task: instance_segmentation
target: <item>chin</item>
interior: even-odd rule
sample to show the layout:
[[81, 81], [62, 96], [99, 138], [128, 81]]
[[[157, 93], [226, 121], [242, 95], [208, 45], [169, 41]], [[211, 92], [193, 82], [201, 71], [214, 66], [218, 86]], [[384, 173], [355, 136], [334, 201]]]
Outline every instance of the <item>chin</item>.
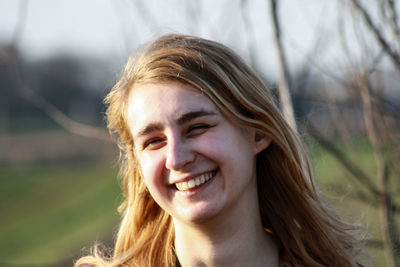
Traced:
[[223, 210], [218, 206], [220, 205], [210, 205], [210, 204], [206, 206], [208, 207], [193, 207], [189, 209], [185, 209], [181, 210], [177, 216], [172, 215], [174, 218], [180, 221], [192, 224], [202, 224], [213, 221], [216, 218], [221, 214], [221, 210]]

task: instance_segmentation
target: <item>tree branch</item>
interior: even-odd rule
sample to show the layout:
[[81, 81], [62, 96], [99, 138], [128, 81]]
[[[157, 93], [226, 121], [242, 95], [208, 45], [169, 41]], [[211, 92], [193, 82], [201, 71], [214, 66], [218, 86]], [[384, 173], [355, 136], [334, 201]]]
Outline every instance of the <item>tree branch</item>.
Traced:
[[398, 42], [400, 42], [400, 28], [399, 23], [398, 25], [399, 19], [396, 10], [396, 4], [394, 0], [388, 0], [389, 9], [391, 17], [391, 26], [393, 33], [395, 36]]
[[110, 142], [111, 138], [110, 137], [105, 130], [92, 126], [77, 122], [71, 119], [67, 116], [55, 106], [38, 94], [27, 85], [25, 83], [21, 77], [21, 75], [17, 66], [17, 60], [15, 56], [13, 61], [9, 63], [9, 72], [11, 79], [14, 83], [16, 88], [20, 92], [24, 99], [43, 111], [55, 122], [63, 128], [68, 131], [75, 134], [83, 136], [97, 139]]
[[392, 61], [399, 72], [400, 72], [400, 55], [394, 50], [392, 48], [388, 41], [385, 39], [381, 32], [372, 20], [371, 16], [370, 15], [367, 10], [363, 7], [359, 1], [360, 0], [352, 0], [352, 2], [358, 11], [361, 12], [363, 18], [368, 27], [371, 31], [373, 34], [375, 38], [382, 47], [385, 52], [389, 57]]
[[20, 0], [20, 4], [19, 8], [18, 17], [17, 23], [13, 33], [13, 36], [11, 42], [15, 48], [17, 46], [21, 39], [22, 38], [26, 23], [26, 19], [28, 12], [28, 0]]
[[352, 174], [355, 179], [371, 193], [376, 197], [380, 197], [380, 193], [376, 186], [373, 184], [372, 179], [353, 163], [344, 153], [334, 146], [331, 142], [327, 140], [313, 127], [311, 123], [307, 123], [307, 131], [310, 135], [313, 138], [328, 152], [333, 155], [336, 160]]
[[68, 131], [75, 134], [87, 137], [99, 139], [105, 141], [111, 141], [111, 139], [105, 130], [92, 126], [77, 122], [71, 119], [55, 106], [47, 101], [47, 100], [38, 94], [27, 85], [25, 83], [22, 78], [18, 67], [17, 50], [18, 41], [22, 38], [23, 30], [26, 23], [26, 17], [28, 13], [27, 0], [22, 0], [19, 12], [19, 17], [16, 28], [14, 30], [12, 41], [9, 50], [2, 53], [2, 58], [8, 65], [9, 74], [17, 89], [26, 100], [43, 111], [55, 122]]

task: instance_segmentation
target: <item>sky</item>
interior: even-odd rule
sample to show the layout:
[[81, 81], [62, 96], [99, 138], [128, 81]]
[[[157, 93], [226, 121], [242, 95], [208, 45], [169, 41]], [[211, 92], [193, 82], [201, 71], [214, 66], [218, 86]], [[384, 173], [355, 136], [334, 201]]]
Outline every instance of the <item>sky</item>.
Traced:
[[[86, 53], [96, 55], [112, 54], [118, 52], [118, 44], [112, 41], [120, 39], [117, 29], [117, 21], [111, 9], [111, 1], [81, 1], [71, 0], [73, 1], [59, 0], [55, 1], [49, 0], [36, 0], [32, 1], [27, 1], [26, 23], [20, 43], [20, 47], [31, 57], [41, 57], [64, 51], [75, 53]], [[18, 20], [19, 7], [23, 1], [18, 0], [14, 1], [0, 1], [0, 39], [4, 42], [10, 42]]]
[[[247, 60], [249, 56], [249, 45], [258, 52], [258, 63], [271, 70], [276, 69], [276, 51], [274, 47], [268, 1], [262, 0], [250, 0], [245, 12], [252, 26], [251, 31], [246, 30], [238, 0], [209, 0], [197, 1], [167, 0], [163, 1], [155, 0], [56, 0], [32, 0], [27, 2], [27, 10], [24, 30], [18, 46], [27, 57], [34, 58], [46, 57], [61, 53], [111, 58], [117, 62], [125, 62], [128, 56], [141, 44], [162, 34], [171, 32], [192, 34], [222, 42], [231, 47]], [[279, 6], [286, 50], [291, 66], [299, 65], [310, 52], [321, 33], [329, 33], [334, 26], [336, 5], [336, 1], [305, 0], [281, 0]], [[26, 0], [2, 0], [0, 4], [0, 42], [4, 44], [10, 43], [18, 21], [21, 3]], [[323, 53], [325, 59], [332, 57], [332, 53]], [[329, 44], [325, 50], [333, 50]]]

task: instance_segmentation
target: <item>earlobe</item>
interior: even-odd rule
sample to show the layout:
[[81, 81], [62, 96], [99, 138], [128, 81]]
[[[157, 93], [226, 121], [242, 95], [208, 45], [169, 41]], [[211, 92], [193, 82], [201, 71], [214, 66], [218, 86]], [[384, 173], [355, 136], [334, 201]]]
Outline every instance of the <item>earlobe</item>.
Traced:
[[271, 138], [264, 134], [259, 132], [257, 132], [255, 133], [254, 142], [254, 154], [256, 155], [265, 149], [269, 146], [271, 142]]

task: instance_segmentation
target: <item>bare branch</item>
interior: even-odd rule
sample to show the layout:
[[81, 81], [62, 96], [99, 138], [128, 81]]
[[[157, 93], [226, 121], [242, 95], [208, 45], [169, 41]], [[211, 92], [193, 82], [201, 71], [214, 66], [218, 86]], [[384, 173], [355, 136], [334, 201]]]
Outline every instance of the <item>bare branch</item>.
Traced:
[[[346, 180], [351, 181], [349, 182], [353, 184], [350, 186], [352, 191], [348, 190], [349, 192], [345, 194], [346, 198], [353, 199], [353, 200], [361, 202], [367, 205], [370, 205], [376, 208], [378, 207], [378, 202], [376, 198], [376, 197], [369, 195], [371, 194], [366, 194], [364, 191], [360, 190], [359, 186], [355, 185], [354, 180], [355, 179], [347, 179], [349, 175], [344, 175], [346, 176]], [[325, 185], [327, 186], [325, 187], [329, 189], [329, 191], [339, 192], [343, 192], [347, 190], [342, 183], [332, 182]]]
[[22, 38], [26, 23], [26, 19], [28, 12], [28, 0], [20, 0], [19, 12], [18, 13], [18, 18], [16, 26], [14, 30], [12, 40], [11, 39], [12, 46], [16, 48], [21, 39]]
[[391, 23], [390, 23], [393, 33], [396, 38], [399, 43], [400, 41], [400, 32], [399, 19], [396, 10], [396, 5], [395, 1], [391, 0], [388, 0], [389, 9], [391, 17]]
[[[328, 78], [342, 85], [343, 86], [348, 86], [348, 83], [343, 79], [338, 76], [333, 75], [332, 73], [326, 70], [321, 66], [318, 63], [312, 55], [315, 52], [312, 48], [308, 54], [307, 54], [303, 51], [301, 51], [297, 45], [293, 42], [288, 41], [290, 42], [288, 43], [299, 52], [303, 54], [303, 56], [306, 61], [302, 69], [300, 77], [305, 75], [302, 73], [309, 73], [309, 67], [311, 66], [316, 69], [319, 73]], [[315, 45], [314, 49], [318, 49], [317, 45], [316, 47]]]
[[389, 191], [389, 170], [387, 162], [384, 155], [382, 139], [380, 138], [380, 134], [374, 121], [374, 107], [372, 101], [370, 92], [372, 91], [370, 82], [365, 74], [360, 77], [357, 80], [360, 90], [363, 107], [363, 115], [367, 135], [373, 147], [375, 159], [377, 166], [377, 174], [379, 185], [380, 194], [381, 220], [381, 225], [385, 249], [386, 259], [388, 266], [398, 266], [399, 262], [396, 258], [396, 248], [398, 245], [398, 235], [391, 206], [392, 202], [392, 197]]
[[27, 85], [26, 85], [21, 76], [17, 63], [17, 46], [19, 41], [22, 37], [23, 32], [26, 22], [26, 18], [28, 13], [27, 4], [28, 4], [27, 0], [22, 0], [20, 8], [17, 26], [14, 31], [12, 42], [8, 51], [2, 51], [2, 58], [8, 65], [9, 74], [17, 89], [26, 100], [46, 113], [50, 118], [61, 126], [61, 127], [70, 132], [76, 134], [105, 141], [111, 141], [111, 139], [105, 130], [99, 128], [74, 121], [67, 116], [55, 106], [39, 95]]
[[49, 117], [63, 128], [68, 131], [75, 134], [87, 137], [98, 139], [104, 141], [111, 141], [110, 137], [105, 130], [92, 126], [77, 122], [71, 119], [56, 107], [41, 96], [24, 83], [16, 63], [17, 59], [14, 59], [14, 62], [9, 63], [9, 73], [12, 78], [12, 80], [15, 84], [15, 86], [20, 92], [23, 97], [29, 102], [46, 113]]
[[389, 42], [386, 40], [381, 32], [372, 20], [371, 16], [370, 15], [367, 10], [363, 7], [359, 1], [360, 0], [352, 0], [352, 2], [358, 11], [361, 12], [363, 18], [365, 22], [373, 34], [375, 38], [382, 47], [385, 52], [389, 57], [392, 61], [399, 72], [400, 72], [400, 54], [393, 50]]
[[381, 196], [379, 191], [372, 181], [372, 180], [364, 171], [359, 168], [349, 159], [347, 155], [334, 146], [331, 142], [327, 140], [313, 127], [311, 123], [307, 123], [307, 131], [310, 135], [313, 138], [328, 152], [333, 155], [336, 160], [347, 170], [352, 174], [355, 179], [359, 182], [361, 186], [365, 187], [371, 193], [376, 197]]
[[347, 123], [343, 123], [343, 119], [342, 115], [341, 110], [338, 106], [337, 100], [329, 94], [329, 87], [328, 89], [324, 82], [321, 89], [325, 90], [325, 97], [328, 103], [328, 107], [330, 111], [332, 121], [335, 127], [338, 131], [342, 140], [344, 141], [349, 150], [354, 146], [349, 145], [351, 144], [351, 134], [349, 128], [346, 124]]

